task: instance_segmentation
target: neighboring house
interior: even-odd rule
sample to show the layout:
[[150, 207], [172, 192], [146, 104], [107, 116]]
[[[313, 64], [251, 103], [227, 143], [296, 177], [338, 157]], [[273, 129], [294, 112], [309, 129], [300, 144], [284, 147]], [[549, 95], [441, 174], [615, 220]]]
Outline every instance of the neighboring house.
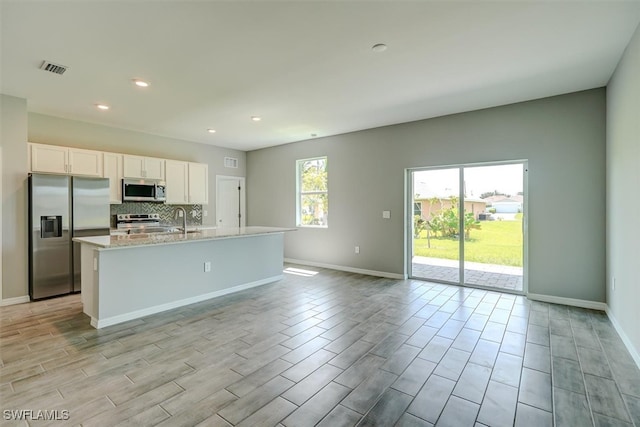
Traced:
[[[414, 199], [414, 215], [420, 215], [422, 219], [429, 220], [434, 216], [438, 214], [441, 210], [445, 210], [451, 208], [452, 204], [452, 199], [449, 197], [443, 197], [432, 203], [433, 198], [418, 198]], [[484, 200], [477, 198], [465, 198], [464, 205], [465, 212], [471, 212], [474, 214], [474, 218], [478, 219], [479, 214], [485, 211], [486, 203]]]
[[521, 195], [512, 196], [508, 197], [503, 195], [499, 195], [497, 196], [491, 196], [483, 199], [487, 204], [488, 209], [492, 208], [495, 209], [495, 213], [518, 213], [523, 211], [523, 196]]

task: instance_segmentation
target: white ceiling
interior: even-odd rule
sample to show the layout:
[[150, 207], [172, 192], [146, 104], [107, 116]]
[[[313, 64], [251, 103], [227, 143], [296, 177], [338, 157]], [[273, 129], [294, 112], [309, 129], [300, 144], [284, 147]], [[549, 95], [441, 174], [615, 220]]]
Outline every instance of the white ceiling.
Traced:
[[[29, 111], [242, 150], [249, 150], [318, 137], [489, 107], [593, 88], [606, 85], [640, 20], [640, 1], [469, 1], [374, 1], [232, 1], [50, 1], [1, 0], [1, 93], [26, 98]], [[62, 77], [38, 69], [44, 59], [70, 67]], [[152, 86], [143, 90], [132, 86], [133, 77], [148, 80]], [[370, 48], [378, 42], [389, 45], [386, 51], [378, 54]], [[97, 111], [96, 102], [111, 105], [109, 112]], [[264, 119], [257, 123], [249, 119], [256, 114]], [[215, 128], [216, 134], [207, 133], [207, 128]]]

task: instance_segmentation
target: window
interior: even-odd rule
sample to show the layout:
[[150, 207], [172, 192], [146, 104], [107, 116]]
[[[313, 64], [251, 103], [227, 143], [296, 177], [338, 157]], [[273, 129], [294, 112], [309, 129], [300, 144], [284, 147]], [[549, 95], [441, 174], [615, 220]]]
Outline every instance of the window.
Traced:
[[418, 216], [422, 217], [422, 203], [420, 202], [414, 202], [414, 216]]
[[328, 211], [328, 186], [327, 157], [318, 157], [320, 158], [305, 159], [297, 161], [297, 226], [308, 226], [327, 227]]

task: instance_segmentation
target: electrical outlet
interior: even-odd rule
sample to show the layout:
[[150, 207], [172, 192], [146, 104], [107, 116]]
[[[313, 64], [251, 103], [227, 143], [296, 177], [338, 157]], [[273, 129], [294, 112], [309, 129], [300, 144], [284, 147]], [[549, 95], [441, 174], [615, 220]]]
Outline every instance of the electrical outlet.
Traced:
[[204, 217], [208, 216], [208, 212], [207, 210], [203, 210], [203, 215]]
[[355, 246], [355, 253], [358, 254], [360, 253], [360, 248], [359, 246]]
[[390, 211], [386, 210], [384, 211], [383, 212], [383, 219], [390, 219]]
[[178, 213], [178, 217], [183, 217], [183, 213], [182, 210], [179, 210]]
[[211, 272], [211, 262], [205, 262], [204, 265], [204, 272]]

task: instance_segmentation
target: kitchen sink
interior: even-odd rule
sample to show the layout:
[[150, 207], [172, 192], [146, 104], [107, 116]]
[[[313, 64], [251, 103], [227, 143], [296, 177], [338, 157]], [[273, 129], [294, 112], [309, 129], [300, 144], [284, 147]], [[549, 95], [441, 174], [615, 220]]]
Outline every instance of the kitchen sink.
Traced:
[[[148, 228], [133, 229], [121, 232], [115, 233], [113, 234], [118, 234], [134, 236], [145, 236], [151, 234], [183, 234], [183, 232], [180, 228], [176, 227], [146, 227]], [[187, 229], [187, 234], [198, 233], [203, 231], [199, 229]]]
[[[184, 233], [183, 230], [182, 230], [178, 228], [171, 228], [165, 231], [166, 233], [175, 234], [182, 234]], [[195, 229], [187, 229], [187, 234], [198, 233], [199, 233], [203, 230]]]

